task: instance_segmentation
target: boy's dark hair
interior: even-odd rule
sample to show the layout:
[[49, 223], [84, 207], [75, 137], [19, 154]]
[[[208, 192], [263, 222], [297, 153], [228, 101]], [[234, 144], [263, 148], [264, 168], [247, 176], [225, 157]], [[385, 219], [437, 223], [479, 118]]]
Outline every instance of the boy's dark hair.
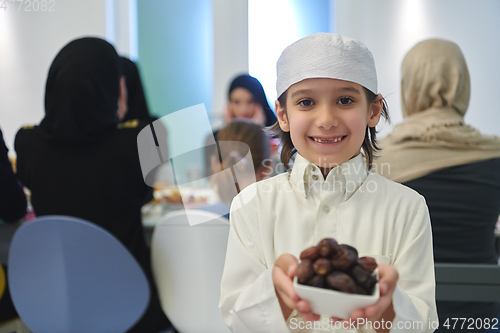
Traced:
[[[278, 121], [270, 128], [270, 132], [280, 137], [282, 148], [280, 159], [287, 170], [289, 170], [289, 163], [297, 151], [291, 140], [290, 132], [284, 132], [280, 127]], [[367, 162], [368, 170], [371, 169], [374, 158], [376, 159], [375, 152], [381, 149], [377, 145], [376, 131], [375, 127], [366, 127], [365, 137], [362, 146], [363, 152]], [[386, 121], [390, 123], [390, 119], [387, 104], [384, 98], [382, 98], [383, 104], [381, 115]], [[365, 92], [366, 97], [369, 104], [373, 103], [378, 95], [363, 87]], [[287, 90], [279, 96], [278, 101], [282, 107], [286, 109]]]

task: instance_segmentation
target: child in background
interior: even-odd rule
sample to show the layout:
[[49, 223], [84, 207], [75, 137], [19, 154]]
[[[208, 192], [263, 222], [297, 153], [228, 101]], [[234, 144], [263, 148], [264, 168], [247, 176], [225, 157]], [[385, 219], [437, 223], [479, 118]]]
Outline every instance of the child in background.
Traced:
[[[226, 325], [234, 332], [268, 332], [277, 333], [302, 330], [306, 321], [320, 320], [320, 316], [311, 312], [309, 303], [299, 298], [294, 289], [293, 282], [300, 252], [327, 237], [335, 238], [338, 242], [356, 246], [360, 256], [372, 256], [378, 261], [380, 298], [374, 305], [352, 312], [350, 319], [391, 322], [393, 331], [416, 332], [431, 332], [435, 329], [428, 323], [436, 321], [434, 266], [432, 250], [432, 238], [428, 210], [423, 197], [411, 189], [369, 172], [377, 148], [375, 127], [381, 116], [388, 117], [382, 96], [377, 93], [377, 79], [373, 56], [365, 46], [356, 40], [329, 33], [319, 33], [304, 38], [287, 47], [277, 63], [277, 92], [276, 111], [279, 123], [274, 128], [279, 131], [283, 147], [281, 158], [287, 168], [291, 159], [294, 163], [291, 171], [249, 186], [236, 197], [233, 203], [226, 261], [222, 279], [220, 309]], [[388, 331], [363, 325], [354, 328], [361, 332]], [[333, 332], [337, 329], [332, 325], [312, 332]], [[408, 322], [420, 322], [408, 329]]]
[[[216, 213], [229, 219], [230, 205], [233, 199], [239, 192], [252, 183], [265, 179], [273, 165], [270, 159], [271, 153], [271, 147], [269, 139], [262, 126], [246, 119], [238, 119], [233, 121], [218, 132], [218, 142], [220, 150], [210, 157], [212, 173], [211, 181], [211, 185], [215, 187], [220, 201], [210, 206], [200, 206], [199, 209]], [[234, 175], [228, 169], [236, 165], [237, 170]], [[234, 185], [237, 179], [238, 188]], [[222, 164], [219, 159], [219, 151]]]

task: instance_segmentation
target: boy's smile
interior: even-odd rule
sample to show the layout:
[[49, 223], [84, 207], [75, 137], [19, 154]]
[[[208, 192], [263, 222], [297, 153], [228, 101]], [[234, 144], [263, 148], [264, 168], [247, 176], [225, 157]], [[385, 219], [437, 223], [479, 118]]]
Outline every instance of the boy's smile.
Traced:
[[286, 107], [284, 108], [277, 102], [276, 107], [279, 123], [283, 131], [290, 132], [292, 142], [299, 153], [309, 161], [325, 169], [326, 173], [332, 168], [342, 164], [359, 154], [364, 140], [367, 127], [374, 127], [379, 121], [382, 108], [381, 98], [377, 97], [376, 102], [372, 103], [368, 102], [364, 89], [361, 85], [347, 81], [325, 78], [315, 78], [304, 80], [294, 84], [287, 90]]
[[311, 137], [311, 139], [312, 139], [316, 142], [324, 144], [332, 143], [336, 143], [340, 141], [346, 137], [344, 136], [339, 136], [337, 137], [330, 138], [316, 137]]

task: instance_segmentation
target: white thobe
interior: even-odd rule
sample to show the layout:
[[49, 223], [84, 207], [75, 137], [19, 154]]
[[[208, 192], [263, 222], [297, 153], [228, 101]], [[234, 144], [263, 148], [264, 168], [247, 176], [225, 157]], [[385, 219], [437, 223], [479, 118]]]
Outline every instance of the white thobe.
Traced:
[[[305, 324], [295, 310], [285, 322], [273, 284], [271, 272], [275, 261], [284, 252], [298, 257], [303, 250], [316, 244], [325, 237], [331, 237], [342, 243], [356, 247], [360, 256], [370, 256], [381, 262], [392, 265], [400, 274], [393, 297], [393, 304], [396, 316], [392, 324], [392, 332], [433, 332], [432, 324], [437, 320], [435, 301], [435, 286], [432, 238], [429, 214], [423, 197], [409, 188], [367, 171], [362, 156], [358, 155], [347, 162], [331, 170], [325, 181], [318, 167], [297, 154], [292, 171], [256, 183], [246, 188], [233, 200], [230, 218], [231, 225], [224, 271], [221, 286], [220, 310], [226, 325], [235, 333], [247, 333], [266, 332], [270, 333], [293, 332], [342, 332], [326, 325], [316, 329], [301, 329]], [[361, 332], [372, 332], [371, 327], [366, 326], [357, 330]]]

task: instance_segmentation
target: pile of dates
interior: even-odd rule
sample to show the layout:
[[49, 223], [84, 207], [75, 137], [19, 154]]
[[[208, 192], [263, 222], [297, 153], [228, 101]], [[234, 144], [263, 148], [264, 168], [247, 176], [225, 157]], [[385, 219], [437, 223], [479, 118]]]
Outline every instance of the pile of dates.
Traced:
[[372, 295], [377, 279], [373, 272], [377, 266], [375, 259], [368, 257], [364, 257], [358, 258], [358, 252], [354, 247], [344, 244], [339, 244], [332, 238], [325, 238], [319, 242], [317, 246], [310, 247], [302, 252], [300, 256], [301, 261], [297, 267], [296, 276], [299, 284], [328, 289], [349, 293], [367, 295]]

